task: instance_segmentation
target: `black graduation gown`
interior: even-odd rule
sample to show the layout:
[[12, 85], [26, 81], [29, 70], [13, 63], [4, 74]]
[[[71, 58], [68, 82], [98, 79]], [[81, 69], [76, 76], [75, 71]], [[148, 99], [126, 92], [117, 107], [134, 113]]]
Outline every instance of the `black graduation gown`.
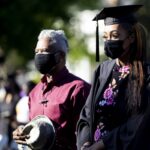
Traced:
[[145, 113], [142, 121], [135, 136], [135, 139], [133, 141], [133, 146], [132, 150], [150, 150], [150, 140], [149, 142], [150, 138], [150, 74], [149, 76], [150, 72], [149, 71], [149, 73], [147, 78], [147, 82], [146, 82], [147, 84], [145, 92], [148, 96], [148, 106]]
[[[108, 60], [99, 65], [94, 74], [94, 76], [90, 93], [84, 106], [81, 112], [79, 120], [77, 126], [77, 146], [78, 150], [80, 150], [81, 146], [86, 142], [88, 141], [92, 143], [93, 143], [94, 131], [94, 127], [95, 119], [94, 115], [95, 109], [95, 105], [98, 99], [102, 93], [109, 78], [111, 74], [113, 68], [115, 64], [115, 60]], [[113, 129], [107, 136], [103, 138], [104, 145], [107, 150], [127, 150], [131, 149], [131, 144], [141, 121], [143, 116], [143, 114], [138, 114], [140, 115], [131, 116], [122, 124]]]

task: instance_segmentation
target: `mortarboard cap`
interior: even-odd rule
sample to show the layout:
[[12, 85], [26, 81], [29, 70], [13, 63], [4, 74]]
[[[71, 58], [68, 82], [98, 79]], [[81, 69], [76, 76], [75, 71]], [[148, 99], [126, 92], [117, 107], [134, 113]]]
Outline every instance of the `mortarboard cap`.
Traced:
[[137, 19], [135, 15], [135, 12], [139, 10], [143, 5], [123, 5], [123, 6], [107, 7], [103, 8], [92, 20], [97, 22], [96, 29], [96, 61], [99, 61], [99, 41], [98, 24], [98, 20], [104, 20], [104, 24], [106, 25], [110, 25], [120, 23], [128, 23], [135, 24], [137, 21]]

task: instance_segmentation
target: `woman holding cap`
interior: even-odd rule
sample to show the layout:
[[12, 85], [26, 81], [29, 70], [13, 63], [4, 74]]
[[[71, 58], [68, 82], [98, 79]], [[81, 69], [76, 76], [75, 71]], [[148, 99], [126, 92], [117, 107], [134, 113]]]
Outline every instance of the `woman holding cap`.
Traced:
[[109, 7], [103, 9], [93, 20], [97, 21], [104, 18], [105, 25], [103, 37], [104, 41], [104, 46], [105, 54], [112, 59], [104, 62], [98, 66], [95, 72], [91, 90], [87, 100], [81, 112], [79, 120], [77, 126], [77, 144], [78, 150], [128, 150], [132, 149], [132, 144], [137, 133], [138, 129], [143, 117], [150, 97], [149, 92], [150, 90], [148, 86], [149, 81], [147, 69], [145, 56], [146, 52], [146, 33], [144, 28], [137, 20], [134, 14], [143, 5], [127, 5], [123, 6]]

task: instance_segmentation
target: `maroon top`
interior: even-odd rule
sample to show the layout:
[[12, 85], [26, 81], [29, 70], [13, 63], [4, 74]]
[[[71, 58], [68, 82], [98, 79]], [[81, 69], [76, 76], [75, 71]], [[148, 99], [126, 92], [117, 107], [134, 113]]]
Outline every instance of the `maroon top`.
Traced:
[[30, 114], [30, 120], [36, 116], [39, 115], [45, 115], [49, 117], [53, 122], [56, 129], [56, 144], [54, 145], [58, 145], [60, 146], [55, 146], [54, 150], [62, 149], [60, 150], [65, 150], [69, 149], [76, 150], [76, 138], [75, 133], [76, 123], [79, 117], [80, 112], [82, 108], [89, 93], [90, 88], [89, 84], [78, 77], [68, 72], [67, 68], [65, 66], [59, 73], [59, 74], [54, 77], [52, 82], [48, 84], [47, 85], [46, 77], [44, 76], [34, 89], [30, 92], [29, 96], [30, 98], [29, 102]]

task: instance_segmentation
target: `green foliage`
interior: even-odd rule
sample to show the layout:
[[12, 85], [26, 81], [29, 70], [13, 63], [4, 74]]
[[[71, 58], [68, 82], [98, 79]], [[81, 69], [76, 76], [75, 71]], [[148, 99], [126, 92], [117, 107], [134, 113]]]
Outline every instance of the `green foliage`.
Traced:
[[12, 63], [19, 63], [19, 65], [23, 65], [29, 60], [33, 58], [35, 45], [37, 41], [37, 37], [41, 29], [45, 28], [64, 29], [67, 34], [68, 39], [71, 38], [70, 48], [72, 48], [72, 53], [71, 51], [72, 58], [76, 58], [78, 54], [75, 52], [80, 51], [80, 56], [86, 54], [86, 48], [83, 39], [77, 40], [74, 35], [68, 36], [70, 35], [69, 30], [70, 23], [69, 21], [72, 16], [75, 12], [70, 8], [73, 8], [72, 6], [76, 6], [74, 8], [78, 8], [82, 9], [89, 8], [95, 8], [98, 0], [88, 0], [90, 1], [82, 0], [78, 1], [72, 0], [58, 0], [60, 1], [54, 0], [2, 0], [0, 3], [0, 22], [1, 20], [0, 27], [0, 45], [4, 50], [6, 55], [7, 55], [15, 50], [15, 55], [17, 55], [13, 61], [12, 59]]
[[83, 55], [88, 55], [88, 51], [87, 53], [86, 48], [85, 42], [83, 38], [79, 39], [80, 38], [76, 39], [73, 37], [69, 39], [70, 46], [69, 57], [74, 60], [76, 60], [81, 59]]
[[147, 47], [146, 56], [146, 60], [149, 64], [150, 62], [150, 50], [149, 52], [150, 47], [149, 40], [150, 42], [150, 38], [149, 31], [150, 33], [150, 28], [149, 23], [150, 17], [149, 13], [150, 15], [150, 1], [148, 0], [142, 0], [142, 3], [140, 0], [136, 0], [135, 2], [141, 4], [142, 4], [145, 6], [141, 8], [139, 14], [139, 19], [142, 24], [146, 27], [147, 33]]
[[[37, 41], [37, 37], [41, 29], [47, 28], [60, 29], [64, 30], [69, 41], [70, 49], [69, 58], [74, 61], [78, 61], [80, 59], [85, 56], [89, 57], [91, 62], [95, 62], [95, 56], [88, 53], [85, 41], [86, 41], [86, 37], [80, 33], [81, 34], [76, 34], [74, 30], [71, 26], [74, 26], [71, 23], [72, 16], [76, 13], [77, 10], [92, 9], [100, 9], [101, 4], [99, 0], [59, 0], [60, 1], [54, 0], [0, 0], [0, 23], [0, 45], [4, 50], [8, 60], [8, 63], [12, 64], [17, 67], [24, 66], [28, 60], [33, 59], [34, 55], [34, 51], [35, 45]], [[142, 0], [142, 4], [144, 4], [144, 8], [139, 12], [139, 19], [146, 27], [149, 32], [150, 28], [149, 23], [150, 18], [149, 14], [150, 8], [150, 0]], [[135, 3], [139, 3], [141, 4], [141, 0], [135, 0]]]
[[143, 9], [142, 7], [139, 13], [139, 19], [142, 24], [144, 24], [144, 25], [148, 30], [149, 32], [150, 30], [149, 22], [150, 18], [150, 14], [149, 16], [150, 10], [150, 1], [148, 0], [143, 0], [142, 3], [141, 2], [140, 0], [136, 0], [137, 2], [136, 3], [142, 4], [144, 5]]

